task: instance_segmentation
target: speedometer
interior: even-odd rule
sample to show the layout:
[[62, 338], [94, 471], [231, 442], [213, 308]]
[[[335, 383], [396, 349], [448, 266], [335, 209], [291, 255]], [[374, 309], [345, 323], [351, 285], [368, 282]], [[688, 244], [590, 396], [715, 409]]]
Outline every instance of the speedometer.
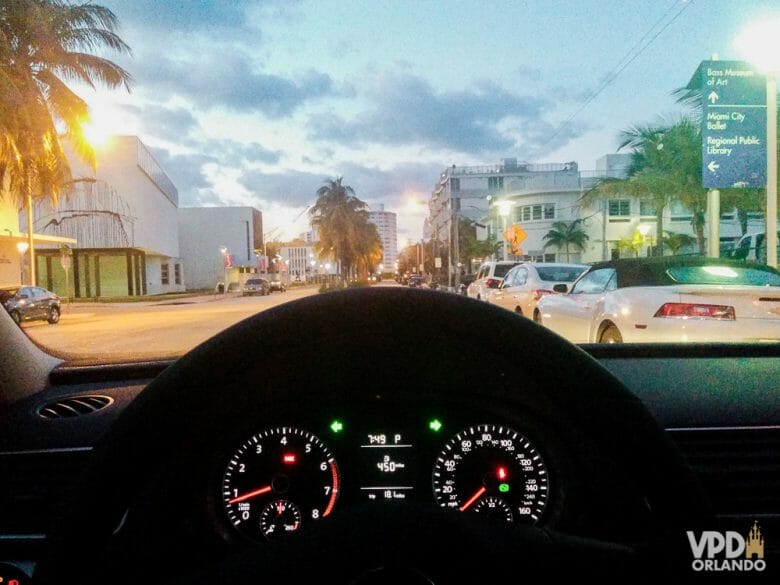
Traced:
[[435, 461], [433, 472], [433, 487], [434, 497], [440, 506], [462, 512], [471, 511], [521, 523], [535, 523], [543, 516], [548, 501], [550, 481], [545, 464], [539, 452], [529, 440], [518, 432], [505, 426], [485, 424], [467, 428], [456, 434], [447, 442]]
[[295, 531], [304, 523], [328, 516], [332, 511], [339, 493], [340, 479], [336, 462], [327, 447], [314, 435], [304, 430], [292, 427], [268, 428], [250, 437], [233, 452], [226, 466], [222, 483], [222, 498], [227, 517], [239, 532], [252, 539], [275, 538], [287, 532]]

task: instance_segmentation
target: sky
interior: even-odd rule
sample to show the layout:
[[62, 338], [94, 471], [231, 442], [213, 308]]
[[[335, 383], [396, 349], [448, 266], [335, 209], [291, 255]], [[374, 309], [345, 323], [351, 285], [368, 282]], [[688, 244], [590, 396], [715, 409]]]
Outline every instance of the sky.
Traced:
[[576, 161], [582, 171], [594, 169], [597, 158], [616, 151], [620, 130], [676, 117], [686, 113], [670, 92], [687, 84], [699, 63], [716, 53], [722, 59], [735, 59], [734, 38], [751, 22], [780, 12], [776, 0], [514, 0], [499, 1], [419, 0], [96, 0], [116, 13], [121, 38], [132, 48], [132, 55], [103, 54], [127, 69], [134, 79], [130, 91], [76, 89], [90, 105], [95, 125], [106, 134], [135, 134], [149, 147], [179, 190], [180, 206], [251, 205], [263, 212], [266, 238], [290, 239], [308, 229], [307, 212], [325, 180], [340, 176], [370, 208], [397, 212], [399, 245], [420, 239], [430, 193], [444, 167], [496, 164], [505, 157], [535, 163]]

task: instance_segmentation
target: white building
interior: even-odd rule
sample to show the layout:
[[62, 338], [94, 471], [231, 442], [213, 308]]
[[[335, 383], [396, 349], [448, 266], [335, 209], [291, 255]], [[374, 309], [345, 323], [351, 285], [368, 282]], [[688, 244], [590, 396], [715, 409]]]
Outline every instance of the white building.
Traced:
[[383, 258], [382, 263], [384, 272], [393, 272], [398, 256], [397, 227], [397, 217], [395, 213], [384, 211], [384, 205], [380, 205], [380, 210], [369, 212], [368, 221], [376, 225], [377, 229], [383, 249]]
[[178, 209], [178, 228], [180, 252], [189, 290], [214, 290], [220, 281], [229, 288], [240, 286], [250, 275], [264, 270], [262, 218], [261, 212], [251, 207], [189, 207]]
[[[143, 143], [136, 136], [114, 136], [96, 150], [96, 170], [75, 156], [69, 157], [74, 178], [87, 180], [75, 184], [73, 194], [61, 198], [55, 210], [49, 201], [41, 201], [36, 207], [34, 215], [34, 229], [46, 235], [76, 239], [68, 287], [76, 297], [130, 296], [184, 291], [184, 278], [179, 253], [177, 218], [178, 196], [177, 189]], [[39, 281], [43, 285], [48, 282], [57, 293], [65, 294], [64, 271], [55, 260], [61, 254], [57, 247], [37, 249]]]
[[[650, 201], [628, 196], [617, 195], [605, 200], [585, 197], [601, 178], [623, 178], [627, 175], [630, 154], [609, 154], [598, 159], [595, 171], [579, 171], [577, 163], [518, 164], [516, 159], [504, 159], [500, 165], [491, 166], [449, 167], [442, 172], [429, 202], [430, 237], [449, 244], [454, 238], [454, 217], [467, 217], [487, 226], [486, 236], [502, 240], [505, 228], [518, 225], [526, 234], [518, 254], [512, 254], [510, 245], [507, 258], [516, 260], [589, 262], [629, 255], [647, 255], [658, 242], [656, 211]], [[558, 221], [569, 222], [582, 219], [582, 226], [588, 237], [585, 249], [567, 251], [546, 244], [544, 237]], [[678, 202], [672, 202], [664, 211], [664, 231], [693, 236], [692, 213]], [[720, 226], [721, 246], [725, 247], [741, 235], [741, 229], [735, 210], [722, 210]], [[761, 231], [763, 224], [761, 214], [748, 214], [748, 232]], [[640, 239], [637, 249], [626, 250], [625, 242]], [[693, 253], [698, 250], [692, 244], [681, 252]], [[454, 266], [458, 260], [456, 256], [450, 260]]]

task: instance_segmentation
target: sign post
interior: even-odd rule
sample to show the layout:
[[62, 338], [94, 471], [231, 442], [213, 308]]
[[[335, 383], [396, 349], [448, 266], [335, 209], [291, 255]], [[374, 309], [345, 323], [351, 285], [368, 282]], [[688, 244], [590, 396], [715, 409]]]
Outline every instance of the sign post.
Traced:
[[764, 188], [767, 184], [767, 106], [765, 78], [744, 61], [722, 61], [714, 59], [702, 62], [687, 88], [700, 90], [703, 101], [702, 132], [702, 185], [710, 190], [708, 194], [708, 256], [719, 257], [719, 246], [720, 199], [718, 188]]

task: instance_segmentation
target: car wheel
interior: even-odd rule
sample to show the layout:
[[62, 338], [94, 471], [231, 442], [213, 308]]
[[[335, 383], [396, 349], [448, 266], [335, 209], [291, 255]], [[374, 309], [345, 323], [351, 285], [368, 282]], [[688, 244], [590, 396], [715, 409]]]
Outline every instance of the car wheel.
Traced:
[[10, 312], [10, 315], [14, 322], [18, 325], [20, 324], [22, 320], [21, 315], [18, 311], [15, 310]]
[[59, 322], [60, 318], [60, 310], [57, 306], [52, 306], [49, 311], [49, 315], [47, 320], [49, 324], [55, 324]]
[[535, 323], [542, 324], [542, 320], [540, 311], [537, 309], [538, 310], [534, 310], [533, 316], [533, 320]]
[[514, 312], [517, 314], [521, 316], [525, 315], [524, 314], [521, 307], [519, 307], [519, 306], [515, 308]]
[[623, 343], [622, 335], [618, 329], [615, 325], [609, 324], [611, 325], [607, 326], [601, 334], [599, 341], [601, 343]]

